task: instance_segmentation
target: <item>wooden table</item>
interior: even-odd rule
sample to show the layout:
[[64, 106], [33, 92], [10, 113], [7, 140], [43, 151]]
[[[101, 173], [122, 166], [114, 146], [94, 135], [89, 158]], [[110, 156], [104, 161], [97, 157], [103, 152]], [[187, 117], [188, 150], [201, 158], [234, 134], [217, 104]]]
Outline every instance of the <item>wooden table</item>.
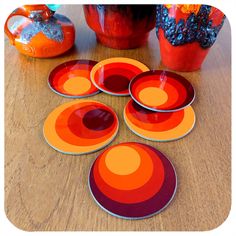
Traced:
[[19, 54], [14, 47], [10, 46], [6, 38], [5, 43], [5, 179], [5, 210], [10, 221], [18, 227], [25, 230], [143, 230], [153, 231], [158, 230], [208, 230], [216, 227], [222, 223], [228, 215], [231, 203], [231, 80], [231, 48], [229, 23], [226, 21], [217, 41], [211, 50], [201, 70], [193, 73], [182, 73], [195, 87], [197, 95], [193, 106], [197, 116], [195, 128], [190, 134], [181, 140], [165, 143], [147, 141], [134, 135], [125, 125], [122, 116], [123, 108], [130, 97], [114, 97], [102, 93], [92, 98], [103, 102], [113, 107], [119, 116], [120, 124], [120, 129], [117, 137], [112, 144], [131, 140], [146, 143], [158, 148], [172, 160], [178, 175], [178, 187], [176, 195], [172, 203], [160, 214], [146, 220], [124, 220], [111, 216], [98, 207], [90, 195], [87, 184], [87, 179], [90, 167], [99, 152], [92, 154], [80, 156], [69, 156], [58, 153], [46, 144], [42, 130], [44, 121], [47, 116], [55, 107], [70, 100], [57, 95], [50, 90], [47, 84], [48, 73], [60, 63], [73, 59], [85, 59], [100, 60], [115, 56], [124, 56], [140, 60], [153, 69], [164, 69], [160, 61], [158, 42], [154, 30], [151, 33], [148, 45], [139, 49], [122, 51], [110, 49], [96, 43], [95, 34], [86, 26], [81, 6], [62, 6], [59, 11], [69, 16], [76, 26], [76, 45], [69, 53], [54, 59], [34, 59]]

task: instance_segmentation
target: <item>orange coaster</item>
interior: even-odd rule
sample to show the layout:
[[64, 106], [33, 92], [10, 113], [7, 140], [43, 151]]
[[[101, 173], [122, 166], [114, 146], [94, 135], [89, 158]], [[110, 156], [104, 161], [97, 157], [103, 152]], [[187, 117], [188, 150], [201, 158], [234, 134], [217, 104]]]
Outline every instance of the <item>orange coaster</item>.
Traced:
[[141, 143], [129, 142], [125, 143], [121, 143], [110, 147], [101, 153], [95, 161], [90, 171], [89, 180], [89, 187], [92, 195], [97, 204], [103, 209], [109, 213], [115, 216], [128, 219], [140, 219], [149, 217], [160, 212], [170, 203], [174, 196], [177, 185], [177, 180], [175, 170], [171, 163], [163, 153], [152, 147]]
[[194, 100], [195, 96], [195, 92], [193, 87], [190, 82], [183, 77], [179, 75], [172, 72], [167, 71], [155, 70], [145, 72], [141, 73], [135, 77], [133, 79], [130, 83], [129, 88], [131, 97], [140, 105], [145, 108], [151, 110], [159, 112], [172, 112], [181, 110], [185, 108], [191, 104]]
[[49, 145], [58, 151], [67, 154], [83, 154], [93, 152], [98, 150], [109, 144], [115, 137], [118, 131], [119, 124], [117, 115], [115, 113], [111, 108], [99, 102], [91, 100], [75, 100], [75, 101], [63, 104], [50, 113], [45, 122], [43, 130], [45, 139]]
[[146, 109], [142, 107], [132, 100], [130, 100], [125, 107], [124, 112], [124, 119], [129, 129], [137, 135], [143, 138], [154, 141], [170, 141], [179, 139], [185, 136], [193, 129], [195, 122], [195, 114], [193, 108], [190, 106], [182, 110], [174, 112], [156, 112]]
[[149, 68], [141, 62], [130, 58], [118, 57], [116, 58], [111, 58], [101, 61], [94, 66], [91, 72], [91, 80], [96, 87], [106, 93], [117, 96], [125, 96], [129, 95], [129, 89], [128, 91], [129, 84], [132, 78], [144, 71], [149, 71]]
[[101, 92], [91, 83], [90, 78], [90, 72], [95, 64], [98, 62], [89, 60], [74, 60], [72, 61], [68, 61], [59, 65], [53, 69], [49, 76], [48, 83], [49, 87], [56, 93], [62, 96], [70, 98], [82, 98], [95, 95]]

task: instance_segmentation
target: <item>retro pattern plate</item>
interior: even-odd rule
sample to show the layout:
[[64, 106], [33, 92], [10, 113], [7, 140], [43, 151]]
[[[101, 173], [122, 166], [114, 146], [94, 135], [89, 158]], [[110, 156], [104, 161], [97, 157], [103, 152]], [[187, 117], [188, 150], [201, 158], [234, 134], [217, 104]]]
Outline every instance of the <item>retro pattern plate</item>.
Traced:
[[190, 105], [193, 101], [195, 97], [195, 92], [193, 87], [190, 82], [183, 77], [177, 74], [167, 71], [155, 70], [145, 72], [138, 75], [131, 81], [129, 88], [131, 96], [137, 103], [146, 108], [154, 111], [165, 112], [172, 112], [180, 110]]
[[93, 152], [98, 150], [109, 144], [113, 140], [117, 133], [119, 124], [117, 115], [115, 113], [111, 108], [99, 102], [91, 100], [75, 100], [75, 101], [63, 104], [51, 112], [45, 121], [43, 131], [47, 143], [57, 151], [67, 154], [73, 154], [78, 155]]
[[162, 211], [172, 200], [176, 191], [177, 179], [174, 168], [169, 160], [158, 150], [148, 145], [132, 142], [127, 143], [123, 143], [110, 147], [100, 154], [93, 164], [90, 171], [89, 178], [89, 187], [92, 195], [97, 204], [104, 210], [115, 216], [128, 219], [140, 219], [149, 217]]
[[63, 63], [59, 65], [51, 72], [49, 76], [48, 83], [49, 87], [56, 93], [62, 96], [70, 98], [81, 98], [91, 96], [99, 93], [100, 92], [91, 82], [90, 77], [90, 73], [93, 67], [98, 62], [90, 60], [74, 60]]
[[127, 104], [124, 109], [124, 118], [125, 122], [131, 131], [137, 135], [143, 138], [154, 141], [170, 141], [179, 139], [187, 135], [193, 129], [195, 122], [195, 114], [193, 108], [190, 106], [182, 110], [174, 112], [156, 112], [146, 109], [142, 107], [132, 100], [130, 100]]
[[129, 58], [119, 57], [117, 58], [111, 58], [101, 61], [94, 66], [91, 72], [91, 80], [96, 87], [104, 92], [112, 95], [121, 96], [126, 96], [130, 94], [128, 89], [131, 79], [142, 72], [150, 70], [147, 66], [140, 62], [136, 60]]

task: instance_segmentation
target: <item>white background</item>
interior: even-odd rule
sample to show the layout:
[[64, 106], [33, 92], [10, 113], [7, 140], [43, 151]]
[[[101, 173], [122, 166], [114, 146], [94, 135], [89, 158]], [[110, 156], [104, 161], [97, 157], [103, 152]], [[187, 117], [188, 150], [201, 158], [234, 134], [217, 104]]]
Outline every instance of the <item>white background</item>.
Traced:
[[[161, 3], [172, 3], [176, 4], [179, 3], [206, 4], [214, 6], [224, 12], [230, 22], [231, 26], [232, 40], [232, 121], [236, 119], [235, 104], [236, 96], [233, 91], [236, 91], [235, 78], [236, 80], [236, 62], [235, 58], [236, 54], [235, 46], [236, 28], [236, 0], [208, 0], [202, 1], [194, 0], [165, 0], [167, 1], [153, 0], [130, 1], [124, 0], [105, 0], [101, 1], [91, 0], [86, 1], [76, 0], [60, 0], [60, 2], [55, 0], [24, 0], [26, 1], [19, 0], [15, 1], [11, 0], [1, 1], [1, 6], [0, 23], [1, 27], [0, 34], [0, 77], [0, 110], [1, 114], [0, 119], [0, 129], [1, 133], [0, 138], [0, 148], [1, 152], [0, 161], [0, 236], [11, 235], [43, 235], [48, 234], [52, 235], [61, 234], [67, 235], [78, 234], [92, 234], [92, 232], [25, 232], [15, 227], [6, 217], [4, 209], [4, 30], [3, 30], [5, 21], [8, 15], [16, 8], [24, 4], [55, 3], [66, 4], [105, 3], [119, 4], [136, 3], [154, 4]], [[140, 234], [144, 235], [148, 234], [169, 235], [207, 235], [236, 235], [236, 206], [235, 202], [236, 192], [236, 163], [235, 159], [236, 147], [235, 133], [236, 127], [235, 122], [232, 122], [232, 202], [231, 211], [226, 221], [217, 228], [211, 231], [199, 232], [121, 232], [113, 232], [113, 234], [120, 234], [124, 235], [133, 234]], [[101, 235], [105, 232], [97, 232], [95, 234]], [[106, 232], [110, 234], [112, 232]]]

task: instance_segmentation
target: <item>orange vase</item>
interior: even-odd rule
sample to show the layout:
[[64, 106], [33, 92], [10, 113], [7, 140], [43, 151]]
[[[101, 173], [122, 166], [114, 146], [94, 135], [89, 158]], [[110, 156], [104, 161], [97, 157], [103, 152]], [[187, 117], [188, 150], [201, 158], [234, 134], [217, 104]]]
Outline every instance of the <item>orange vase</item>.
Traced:
[[[42, 58], [47, 58], [56, 56], [61, 54], [65, 52], [71, 48], [74, 44], [75, 38], [75, 29], [73, 23], [66, 17], [60, 14], [56, 14], [52, 11], [45, 5], [25, 5], [19, 8], [18, 8], [11, 13], [7, 19], [4, 28], [5, 32], [9, 39], [11, 44], [15, 46], [20, 53], [33, 57]], [[23, 16], [15, 22], [10, 30], [8, 24], [9, 20], [15, 16]]]

